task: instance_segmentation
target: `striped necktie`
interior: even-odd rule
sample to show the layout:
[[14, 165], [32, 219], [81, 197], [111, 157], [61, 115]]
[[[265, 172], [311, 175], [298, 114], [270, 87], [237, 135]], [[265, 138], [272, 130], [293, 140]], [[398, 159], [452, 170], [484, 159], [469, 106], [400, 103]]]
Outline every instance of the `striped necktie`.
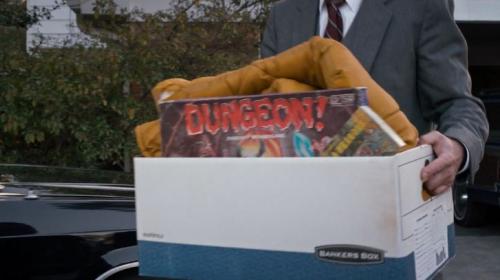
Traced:
[[342, 16], [339, 9], [346, 1], [344, 0], [325, 0], [326, 5], [328, 13], [328, 22], [325, 30], [324, 37], [333, 39], [338, 41], [342, 41], [343, 35], [343, 25]]

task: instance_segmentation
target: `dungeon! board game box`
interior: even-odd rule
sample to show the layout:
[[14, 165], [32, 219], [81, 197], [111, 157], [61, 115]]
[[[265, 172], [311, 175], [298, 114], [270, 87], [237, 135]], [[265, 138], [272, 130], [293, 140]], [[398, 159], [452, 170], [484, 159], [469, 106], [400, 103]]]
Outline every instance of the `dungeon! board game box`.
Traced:
[[167, 157], [299, 157], [322, 156], [363, 156], [394, 155], [404, 143], [368, 106], [366, 88], [351, 88], [349, 89], [331, 89], [300, 93], [259, 95], [167, 101], [160, 104], [162, 148], [162, 156]]

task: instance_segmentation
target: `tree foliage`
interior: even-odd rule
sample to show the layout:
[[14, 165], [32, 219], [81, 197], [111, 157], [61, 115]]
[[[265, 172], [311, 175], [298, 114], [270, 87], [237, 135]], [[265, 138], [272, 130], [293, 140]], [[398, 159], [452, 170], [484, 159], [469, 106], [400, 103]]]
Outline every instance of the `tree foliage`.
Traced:
[[201, 76], [211, 75], [240, 67], [257, 58], [259, 40], [263, 21], [270, 1], [179, 0], [171, 9], [153, 14], [147, 14], [140, 11], [121, 11], [109, 0], [97, 0], [93, 15], [78, 16], [79, 27], [95, 39], [93, 46], [83, 45], [50, 49], [34, 48], [29, 55], [25, 50], [25, 29], [33, 20], [18, 24], [26, 14], [20, 13], [19, 20], [0, 21], [0, 162], [107, 168], [123, 168], [131, 157], [138, 154], [133, 131], [135, 125], [158, 118], [149, 91], [156, 83], [167, 78], [179, 77], [190, 79]]
[[61, 4], [59, 0], [55, 1], [53, 7], [34, 7], [29, 10], [26, 9], [26, 1], [14, 0], [0, 0], [0, 26], [15, 26], [25, 28], [31, 26], [35, 24], [39, 21], [45, 19], [49, 19], [51, 14], [52, 10], [59, 8]]

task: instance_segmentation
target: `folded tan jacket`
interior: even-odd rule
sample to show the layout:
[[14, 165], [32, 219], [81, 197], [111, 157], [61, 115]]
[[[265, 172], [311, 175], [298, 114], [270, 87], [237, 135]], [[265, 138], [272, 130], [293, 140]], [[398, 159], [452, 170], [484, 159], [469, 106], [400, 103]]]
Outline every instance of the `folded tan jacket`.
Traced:
[[[374, 81], [358, 61], [345, 46], [335, 40], [313, 37], [308, 41], [275, 56], [253, 62], [249, 65], [237, 70], [227, 72], [216, 76], [199, 78], [191, 81], [180, 79], [169, 79], [158, 83], [152, 91], [153, 96], [157, 104], [162, 100], [170, 100], [255, 94], [260, 93], [283, 93], [300, 92], [318, 89], [328, 89], [359, 87], [367, 87], [369, 106], [376, 112], [399, 134], [406, 144], [403, 150], [416, 146], [418, 136], [417, 130], [400, 110], [396, 101]], [[160, 128], [158, 120], [141, 125], [136, 128], [136, 135], [138, 144], [144, 156], [160, 156]]]

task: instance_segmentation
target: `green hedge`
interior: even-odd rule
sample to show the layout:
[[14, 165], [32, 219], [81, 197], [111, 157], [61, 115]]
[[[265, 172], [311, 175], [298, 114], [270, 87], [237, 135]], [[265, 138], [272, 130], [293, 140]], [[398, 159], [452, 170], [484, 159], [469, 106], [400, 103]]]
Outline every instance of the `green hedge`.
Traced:
[[[0, 163], [23, 163], [97, 168], [128, 169], [131, 158], [138, 154], [133, 131], [135, 125], [158, 118], [152, 99], [148, 93], [152, 86], [165, 78], [180, 77], [190, 79], [234, 69], [248, 63], [256, 58], [262, 17], [250, 17], [246, 10], [229, 12], [227, 7], [218, 5], [219, 1], [212, 0], [212, 5], [202, 6], [195, 1], [183, 1], [171, 11], [148, 15], [136, 11], [128, 14], [116, 13], [110, 7], [108, 2], [99, 1], [94, 16], [79, 17], [79, 25], [106, 47], [73, 47], [54, 49], [33, 49], [30, 56], [25, 51], [25, 29], [18, 26], [0, 26]], [[188, 21], [191, 3], [207, 13], [203, 20]], [[131, 20], [140, 17], [142, 21]], [[239, 7], [236, 1], [233, 7]]]

